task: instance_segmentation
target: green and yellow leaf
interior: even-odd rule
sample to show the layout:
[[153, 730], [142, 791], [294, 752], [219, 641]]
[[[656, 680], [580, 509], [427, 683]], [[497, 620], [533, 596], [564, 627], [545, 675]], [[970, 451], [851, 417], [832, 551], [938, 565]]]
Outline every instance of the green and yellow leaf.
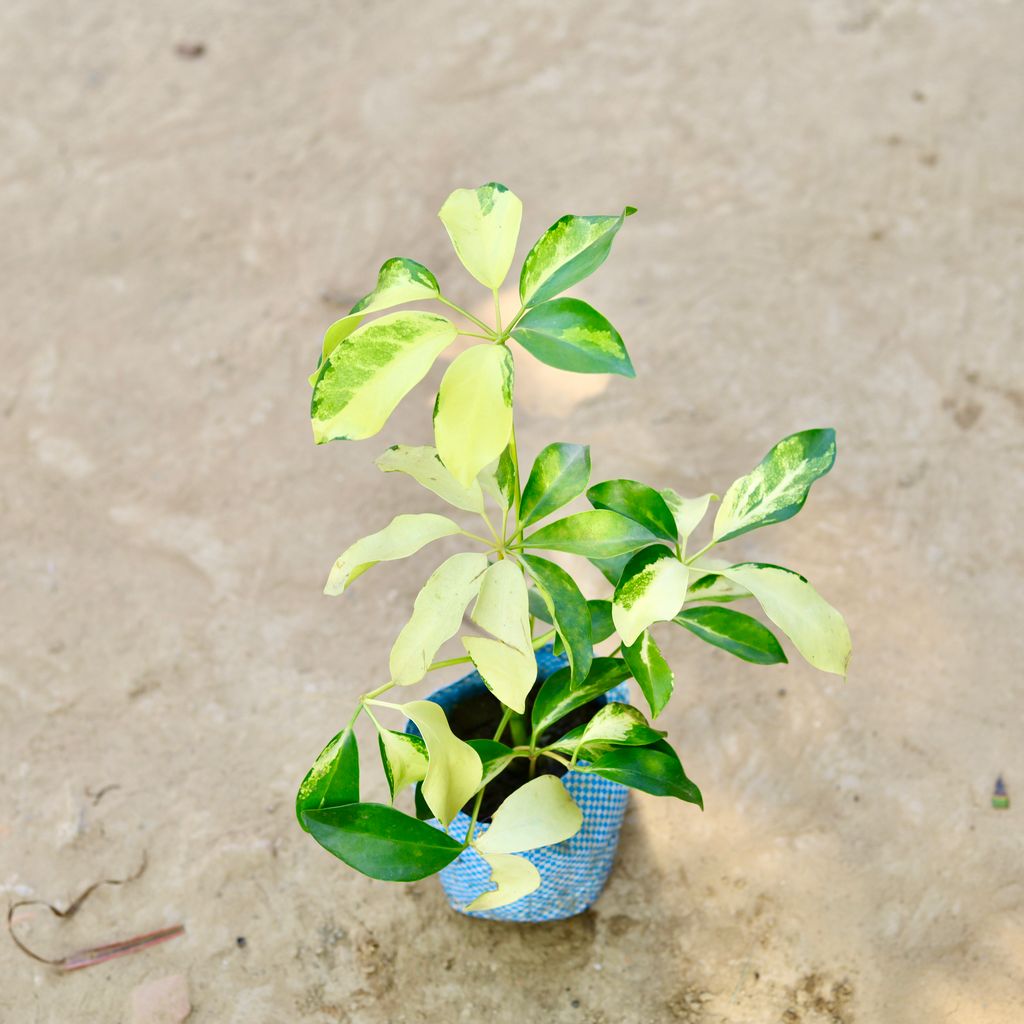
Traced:
[[627, 565], [615, 589], [612, 605], [612, 615], [615, 626], [625, 645], [632, 646], [643, 631], [655, 622], [671, 620], [682, 608], [686, 595], [689, 571], [668, 548], [658, 544], [638, 552]]
[[368, 314], [409, 302], [436, 299], [440, 293], [440, 288], [435, 277], [429, 269], [413, 260], [405, 258], [393, 258], [386, 261], [380, 268], [376, 287], [373, 291], [356, 302], [348, 314], [336, 321], [327, 329], [323, 341], [320, 361], [317, 370], [310, 378], [310, 385], [314, 384], [324, 362], [339, 344], [352, 334]]
[[656, 718], [668, 703], [674, 688], [674, 674], [664, 658], [649, 631], [645, 631], [637, 639], [633, 645], [623, 647], [623, 657], [633, 677], [637, 682], [651, 709], [652, 717]]
[[403, 712], [420, 730], [428, 752], [428, 765], [422, 784], [422, 796], [442, 825], [448, 826], [462, 807], [478, 789], [482, 778], [482, 765], [480, 757], [472, 747], [454, 735], [442, 708], [433, 702], [422, 700], [399, 705], [377, 702]]
[[649, 530], [629, 518], [610, 510], [594, 510], [574, 514], [546, 525], [523, 539], [524, 547], [559, 551], [587, 556], [596, 559], [608, 559], [646, 547], [657, 539]]
[[524, 261], [520, 279], [520, 297], [523, 305], [532, 306], [550, 299], [587, 277], [599, 267], [607, 257], [614, 238], [626, 218], [637, 211], [628, 205], [620, 216], [587, 216], [565, 215], [552, 225], [531, 249]]
[[491, 880], [496, 887], [481, 894], [463, 908], [467, 912], [491, 910], [511, 904], [535, 891], [541, 885], [541, 877], [535, 865], [524, 857], [511, 854], [495, 853], [479, 853], [491, 870]]
[[585, 302], [572, 298], [558, 298], [529, 309], [512, 331], [512, 337], [541, 362], [559, 369], [580, 373], [616, 374], [630, 378], [635, 377], [635, 372], [623, 341], [617, 330], [602, 314]]
[[734, 610], [715, 606], [698, 606], [680, 611], [673, 620], [706, 642], [751, 663], [760, 664], [787, 663], [787, 658], [775, 635], [756, 619]]
[[734, 482], [725, 494], [715, 520], [713, 536], [716, 541], [726, 541], [758, 527], [784, 521], [797, 514], [803, 506], [812, 484], [831, 469], [836, 455], [835, 432], [831, 429], [814, 429], [791, 435], [775, 445], [752, 472]]
[[410, 685], [423, 679], [439, 648], [459, 631], [467, 605], [478, 595], [488, 566], [487, 556], [479, 552], [463, 552], [451, 556], [431, 575], [415, 600], [413, 614], [401, 631], [391, 651], [389, 663], [392, 681], [399, 685]]
[[434, 415], [434, 426], [437, 451], [443, 463], [461, 485], [468, 488], [480, 472], [502, 454], [511, 438], [513, 417], [514, 363], [508, 348], [503, 345], [478, 345], [460, 354], [447, 369], [441, 383]]
[[359, 440], [376, 434], [405, 395], [424, 378], [438, 356], [458, 336], [455, 326], [444, 317], [430, 313], [411, 311], [389, 314], [359, 328], [334, 348], [318, 374], [312, 395], [311, 416], [314, 438], [317, 444], [336, 439]]
[[489, 633], [489, 637], [462, 637], [462, 643], [485, 683], [498, 699], [518, 713], [524, 713], [526, 697], [536, 680], [537, 668], [530, 632], [528, 591], [523, 573], [515, 563], [506, 559], [496, 562], [488, 568], [483, 577], [478, 598], [471, 617], [473, 622]]
[[421, 781], [425, 778], [428, 765], [428, 757], [426, 747], [422, 738], [410, 734], [382, 728], [378, 735], [381, 758], [392, 801], [405, 786]]
[[520, 509], [520, 524], [527, 526], [555, 511], [583, 493], [589, 480], [591, 467], [589, 446], [566, 443], [554, 443], [545, 447], [536, 458], [523, 491]]
[[577, 833], [582, 825], [582, 812], [558, 777], [543, 774], [526, 783], [505, 799], [494, 814], [488, 830], [474, 840], [473, 846], [482, 854], [522, 852], [564, 841]]
[[431, 446], [394, 445], [377, 458], [376, 465], [384, 472], [399, 472], [407, 475], [454, 507], [479, 514], [484, 510], [483, 494], [479, 483], [475, 480], [465, 487], [456, 480], [441, 461], [436, 449]]
[[720, 571], [724, 576], [751, 592], [761, 605], [767, 617], [789, 637], [805, 659], [815, 668], [846, 677], [852, 648], [849, 630], [841, 614], [824, 600], [801, 575], [786, 568], [758, 563], [742, 563]]
[[493, 290], [501, 286], [512, 263], [518, 238], [522, 213], [522, 202], [502, 184], [492, 182], [475, 189], [457, 189], [449, 196], [439, 212], [439, 216], [449, 235], [458, 257], [470, 274], [486, 287]]
[[678, 541], [682, 553], [685, 554], [687, 540], [705, 516], [708, 507], [710, 502], [720, 500], [718, 495], [710, 493], [691, 499], [682, 497], [672, 489], [662, 489], [660, 493], [671, 512], [675, 521]]
[[523, 559], [535, 581], [540, 594], [564, 644], [568, 657], [574, 683], [579, 685], [585, 680], [590, 671], [593, 656], [593, 644], [591, 628], [591, 610], [575, 582], [565, 570], [556, 564], [538, 556], [524, 555]]
[[333, 596], [341, 594], [355, 579], [381, 561], [398, 560], [409, 556], [433, 541], [460, 533], [460, 527], [447, 517], [431, 513], [397, 515], [384, 529], [359, 540], [344, 551], [334, 563], [323, 593]]
[[347, 727], [333, 738], [319, 755], [300, 785], [297, 793], [295, 809], [300, 825], [306, 829], [302, 812], [325, 807], [358, 802], [360, 796], [359, 783], [359, 758], [357, 740], [351, 727]]
[[645, 484], [630, 479], [616, 479], [596, 484], [587, 491], [587, 498], [595, 508], [609, 510], [625, 516], [642, 525], [656, 536], [674, 544], [678, 538], [675, 518], [662, 494]]

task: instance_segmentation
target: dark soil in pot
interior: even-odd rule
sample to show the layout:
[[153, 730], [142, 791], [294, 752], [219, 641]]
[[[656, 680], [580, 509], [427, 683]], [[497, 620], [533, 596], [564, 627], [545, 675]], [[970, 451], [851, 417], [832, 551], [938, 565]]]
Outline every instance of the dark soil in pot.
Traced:
[[[489, 692], [461, 701], [447, 713], [452, 731], [461, 739], [493, 739], [501, 718], [501, 705]], [[493, 814], [505, 798], [529, 780], [529, 759], [517, 758], [493, 781], [486, 786], [478, 820], [489, 823]], [[572, 712], [540, 736], [540, 745], [545, 745], [555, 741], [574, 728], [589, 721], [604, 702], [598, 698]], [[566, 773], [565, 765], [546, 757], [538, 757], [534, 776], [548, 774], [560, 777]], [[525, 717], [529, 722], [536, 690], [527, 697]], [[507, 727], [501, 741], [512, 746]], [[471, 815], [473, 799], [462, 809]]]

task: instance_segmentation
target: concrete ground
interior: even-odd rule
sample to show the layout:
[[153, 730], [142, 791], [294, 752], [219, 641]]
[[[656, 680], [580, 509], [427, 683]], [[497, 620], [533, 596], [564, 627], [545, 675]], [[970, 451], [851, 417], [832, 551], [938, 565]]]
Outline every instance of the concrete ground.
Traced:
[[[991, 809], [996, 775], [1024, 802], [1020, 507], [1024, 504], [1024, 166], [1023, 4], [1009, 0], [810, 0], [629, 3], [170, 2], [7, 0], [0, 14], [2, 275], [0, 531], [0, 892], [66, 903], [91, 882], [149, 867], [136, 883], [102, 889], [65, 925], [36, 910], [18, 914], [19, 931], [48, 957], [182, 922], [185, 938], [68, 976], [27, 959], [0, 935], [0, 1018], [13, 1024], [179, 1020], [225, 1023], [446, 1021], [1017, 1024], [1024, 1018], [1024, 889], [1021, 808]], [[638, 370], [637, 381], [564, 378], [521, 361], [519, 440], [528, 457], [552, 439], [590, 442], [597, 479], [627, 474], [690, 494], [726, 487], [782, 435], [813, 425], [838, 428], [840, 459], [797, 520], [743, 537], [735, 553], [799, 568], [849, 619], [856, 651], [846, 683], [804, 666], [750, 667], [666, 627], [661, 633], [679, 682], [665, 721], [708, 808], [633, 798], [614, 875], [592, 912], [561, 924], [527, 927], [471, 922], [448, 911], [436, 880], [395, 887], [353, 875], [301, 834], [290, 810], [296, 783], [361, 691], [382, 680], [389, 646], [438, 552], [373, 572], [342, 600], [320, 595], [327, 568], [345, 545], [400, 512], [438, 508], [412, 485], [377, 473], [371, 460], [391, 442], [425, 443], [440, 364], [376, 439], [356, 445], [312, 445], [306, 380], [323, 327], [372, 285], [380, 261], [403, 254], [430, 265], [453, 294], [477, 301], [434, 215], [449, 190], [499, 178], [526, 202], [521, 253], [556, 216], [638, 206], [607, 265], [579, 290], [620, 327]]]

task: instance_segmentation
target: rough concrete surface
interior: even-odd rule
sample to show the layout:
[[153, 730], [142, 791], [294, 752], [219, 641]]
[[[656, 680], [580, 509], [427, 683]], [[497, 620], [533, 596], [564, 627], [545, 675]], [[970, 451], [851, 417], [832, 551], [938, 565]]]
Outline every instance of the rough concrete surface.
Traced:
[[[2, 215], [0, 778], [0, 892], [66, 903], [90, 882], [150, 865], [138, 882], [99, 890], [68, 923], [24, 910], [19, 931], [48, 957], [182, 922], [184, 938], [67, 976], [27, 959], [0, 935], [0, 1018], [5, 1022], [129, 1022], [137, 988], [182, 974], [196, 1022], [456, 1021], [1017, 1024], [1024, 1018], [1022, 505], [1024, 501], [1024, 166], [1024, 3], [989, 0], [676, 0], [670, 3], [222, 2], [7, 0], [0, 11], [0, 208]], [[556, 216], [639, 206], [606, 266], [579, 290], [621, 328], [638, 370], [637, 381], [561, 378], [521, 360], [519, 441], [528, 458], [552, 439], [590, 442], [597, 479], [629, 474], [689, 494], [724, 488], [789, 431], [832, 423], [839, 432], [839, 462], [795, 521], [742, 537], [735, 553], [797, 567], [849, 618], [856, 650], [846, 683], [805, 666], [751, 667], [667, 627], [660, 633], [677, 673], [677, 695], [663, 718], [708, 808], [633, 798], [613, 878], [593, 911], [565, 923], [528, 927], [472, 922], [449, 912], [435, 879], [404, 887], [368, 881], [343, 868], [298, 830], [291, 809], [295, 784], [361, 692], [384, 678], [387, 651], [439, 549], [367, 576], [342, 600], [320, 595], [327, 568], [346, 544], [401, 511], [438, 510], [430, 495], [372, 466], [387, 443], [425, 443], [440, 364], [377, 438], [355, 445], [312, 445], [305, 382], [323, 326], [371, 286], [380, 261], [405, 254], [431, 266], [454, 296], [479, 301], [434, 215], [450, 189], [499, 178], [526, 202], [520, 254]], [[989, 795], [1000, 772], [1018, 803], [996, 812]]]

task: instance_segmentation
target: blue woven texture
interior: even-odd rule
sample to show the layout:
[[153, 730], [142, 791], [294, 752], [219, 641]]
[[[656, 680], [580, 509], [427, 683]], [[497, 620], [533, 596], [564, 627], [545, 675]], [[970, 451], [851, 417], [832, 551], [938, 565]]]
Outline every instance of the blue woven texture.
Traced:
[[[538, 922], [567, 918], [585, 911], [601, 893], [612, 866], [628, 796], [628, 788], [595, 775], [568, 772], [561, 780], [583, 812], [583, 823], [579, 832], [567, 841], [521, 854], [534, 864], [541, 875], [541, 886], [531, 894], [511, 904], [493, 910], [470, 912], [468, 916], [494, 920]], [[451, 906], [459, 912], [480, 894], [492, 888], [489, 865], [473, 850], [469, 848], [439, 874]], [[485, 685], [476, 671], [428, 697], [447, 711], [463, 701], [487, 691]], [[566, 664], [565, 656], [555, 657], [549, 645], [537, 652], [540, 681]], [[448, 831], [458, 841], [466, 839], [470, 817], [460, 811]], [[600, 698], [604, 702], [629, 700], [625, 682]], [[484, 833], [488, 825], [477, 824], [476, 835]], [[419, 733], [411, 722], [406, 727], [406, 732]]]

